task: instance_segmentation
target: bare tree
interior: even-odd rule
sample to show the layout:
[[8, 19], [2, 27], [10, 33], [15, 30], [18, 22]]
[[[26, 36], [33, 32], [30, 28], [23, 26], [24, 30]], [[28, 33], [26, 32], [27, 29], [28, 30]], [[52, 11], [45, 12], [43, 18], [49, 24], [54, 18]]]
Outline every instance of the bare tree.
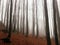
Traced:
[[57, 11], [56, 19], [57, 27], [57, 31], [58, 37], [59, 45], [60, 45], [60, 39], [59, 41], [60, 37], [60, 19], [59, 15], [58, 6], [55, 8], [57, 8], [56, 13]]
[[38, 20], [37, 9], [37, 0], [36, 1], [36, 20], [37, 24], [36, 22], [37, 26], [37, 38], [39, 34], [38, 25]]
[[15, 5], [14, 12], [13, 19], [14, 27], [13, 32], [17, 31], [16, 30], [16, 6], [17, 0], [15, 2]]
[[28, 36], [28, 0], [27, 0], [26, 11], [26, 36]]
[[18, 22], [17, 27], [18, 29], [17, 29], [19, 33], [19, 17], [20, 6], [20, 2], [19, 0], [18, 11]]
[[33, 15], [33, 33], [32, 31], [33, 35], [33, 37], [35, 33], [34, 30], [35, 25], [34, 21], [35, 23], [34, 16], [34, 0], [33, 1], [33, 6], [32, 4], [33, 8], [32, 7]]
[[[22, 15], [23, 11], [23, 9], [22, 7], [21, 14], [20, 25], [20, 33], [23, 33], [23, 13]], [[23, 3], [22, 4], [23, 6]]]
[[8, 6], [7, 9], [7, 26], [6, 24], [7, 27], [6, 27], [8, 31], [8, 16], [9, 14], [8, 15], [9, 11], [9, 4], [6, 6]]
[[59, 45], [58, 40], [57, 29], [56, 17], [59, 13], [58, 14], [58, 9], [57, 0], [53, 0], [53, 6], [54, 16], [53, 14], [54, 18], [54, 29], [55, 41], [56, 45]]
[[4, 6], [4, 2], [3, 0], [2, 8], [1, 19], [3, 23], [3, 10]]
[[11, 35], [12, 27], [11, 23], [12, 17], [12, 0], [10, 0], [10, 19], [9, 26], [9, 30], [7, 38], [3, 38], [2, 40], [7, 43], [10, 42]]
[[50, 35], [49, 28], [48, 16], [47, 4], [47, 2], [48, 1], [44, 0], [44, 4], [45, 12], [46, 24], [46, 33], [47, 41], [47, 45], [51, 45]]
[[8, 38], [10, 39], [11, 37], [11, 33], [12, 29], [11, 31], [12, 26], [11, 26], [12, 14], [12, 0], [10, 0], [10, 19], [9, 30]]
[[25, 17], [24, 13], [25, 1], [26, 0], [23, 0], [23, 35], [24, 33], [24, 21]]

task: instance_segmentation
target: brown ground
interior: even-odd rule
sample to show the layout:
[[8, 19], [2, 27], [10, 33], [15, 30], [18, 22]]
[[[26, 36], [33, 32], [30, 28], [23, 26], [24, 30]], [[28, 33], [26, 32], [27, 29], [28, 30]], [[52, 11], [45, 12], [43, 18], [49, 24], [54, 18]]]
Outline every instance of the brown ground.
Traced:
[[[24, 35], [20, 34], [16, 34], [12, 33], [11, 40], [11, 41], [10, 45], [48, 45], [47, 44], [46, 38], [39, 38], [28, 36], [30, 37], [25, 37]], [[8, 34], [6, 34], [2, 32], [0, 32], [0, 39], [8, 36], [6, 35]], [[9, 45], [8, 43], [4, 43], [1, 39], [0, 41], [0, 45]], [[52, 45], [55, 45], [54, 41], [55, 40], [51, 39]]]
[[[1, 39], [0, 41], [0, 45], [47, 45], [47, 42], [45, 37], [42, 38], [40, 37], [41, 38], [31, 37], [31, 35], [27, 37], [23, 36], [25, 35], [20, 34], [16, 34], [12, 33], [11, 37], [10, 41], [11, 39], [11, 43], [4, 43]], [[7, 37], [7, 34], [2, 32], [1, 30], [2, 30], [6, 27], [4, 25], [0, 23], [0, 39]], [[55, 43], [53, 39], [51, 39], [51, 41], [52, 45], [55, 45]]]

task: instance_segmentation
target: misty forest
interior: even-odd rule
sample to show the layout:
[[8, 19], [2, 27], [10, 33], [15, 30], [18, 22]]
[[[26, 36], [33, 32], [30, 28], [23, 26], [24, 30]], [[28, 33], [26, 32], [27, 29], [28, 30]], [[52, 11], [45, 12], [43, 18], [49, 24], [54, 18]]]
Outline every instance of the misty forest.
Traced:
[[[9, 40], [10, 42], [11, 36], [13, 39], [14, 35], [13, 34], [13, 38], [12, 35], [13, 33], [20, 36], [21, 35], [23, 35], [24, 38], [21, 38], [24, 40], [28, 43], [30, 41], [26, 41], [27, 40], [31, 40], [33, 39], [30, 39], [32, 37], [34, 39], [36, 39], [38, 40], [35, 40], [36, 41], [36, 44], [33, 44], [35, 43], [34, 41], [34, 40], [33, 41], [34, 43], [31, 44], [29, 43], [30, 44], [25, 44], [23, 41], [18, 42], [22, 44], [14, 44], [12, 42], [12, 45], [56, 45], [60, 45], [60, 12], [59, 14], [60, 10], [60, 0], [0, 0], [0, 32], [7, 33], [8, 33], [8, 35], [6, 39], [5, 38], [1, 39], [5, 41], [3, 42], [8, 42], [5, 40]], [[41, 40], [42, 41], [39, 40], [40, 38], [44, 40], [43, 41]], [[24, 39], [27, 38], [27, 37], [31, 37], [29, 38], [28, 39]], [[38, 42], [43, 42], [41, 44]], [[46, 38], [46, 41], [45, 40], [44, 38]], [[19, 38], [16, 36], [15, 36], [15, 37]], [[21, 43], [23, 42], [24, 44]], [[48, 42], [46, 43], [44, 42]]]

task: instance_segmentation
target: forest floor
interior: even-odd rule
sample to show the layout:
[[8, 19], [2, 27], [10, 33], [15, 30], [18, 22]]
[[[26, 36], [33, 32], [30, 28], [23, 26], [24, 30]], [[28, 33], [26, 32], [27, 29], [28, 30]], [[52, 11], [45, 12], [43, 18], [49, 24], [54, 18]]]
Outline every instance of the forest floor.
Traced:
[[[44, 38], [39, 37], [41, 38], [31, 37], [32, 36], [25, 37], [24, 35], [20, 34], [18, 34], [12, 33], [11, 37], [10, 41], [11, 39], [11, 43], [4, 43], [1, 39], [0, 41], [0, 45], [47, 45], [47, 43], [46, 38], [42, 37]], [[7, 37], [7, 34], [6, 34], [2, 32], [0, 32], [0, 39]], [[51, 39], [51, 44], [54, 45], [55, 45], [55, 43], [53, 39]]]

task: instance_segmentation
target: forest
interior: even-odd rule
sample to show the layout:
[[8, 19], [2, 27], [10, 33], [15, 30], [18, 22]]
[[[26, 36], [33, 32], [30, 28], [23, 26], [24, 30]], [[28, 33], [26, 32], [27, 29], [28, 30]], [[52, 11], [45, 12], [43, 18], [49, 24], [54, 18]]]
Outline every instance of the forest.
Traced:
[[60, 8], [59, 3], [58, 2], [60, 1], [56, 0], [48, 0], [50, 1], [46, 0], [30, 0], [32, 1], [28, 0], [0, 0], [0, 44], [3, 45], [10, 45], [8, 44], [13, 45], [60, 45], [60, 12], [59, 14], [60, 10], [59, 11]]

